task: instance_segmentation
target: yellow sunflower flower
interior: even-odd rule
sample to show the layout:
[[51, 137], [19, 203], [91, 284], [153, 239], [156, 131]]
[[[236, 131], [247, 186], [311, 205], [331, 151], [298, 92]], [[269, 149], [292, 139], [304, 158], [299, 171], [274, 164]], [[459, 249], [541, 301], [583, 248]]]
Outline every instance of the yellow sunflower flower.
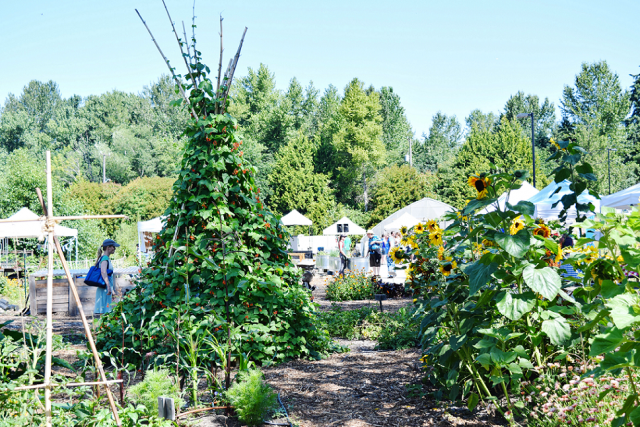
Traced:
[[449, 257], [445, 260], [447, 261], [445, 264], [441, 264], [439, 267], [440, 271], [446, 276], [450, 275], [452, 271], [456, 268], [457, 268], [457, 264], [455, 260], [454, 259], [453, 261], [451, 257]]
[[409, 229], [405, 226], [401, 226], [400, 229], [400, 231], [403, 236], [407, 234], [408, 230]]
[[523, 217], [517, 217], [513, 219], [509, 231], [510, 229], [510, 234], [513, 235], [517, 234], [520, 230], [524, 229], [525, 224], [523, 219], [521, 218]]
[[551, 138], [550, 141], [559, 151], [561, 148], [553, 138]]
[[418, 223], [414, 228], [415, 233], [418, 234], [422, 234], [424, 232], [425, 228], [423, 224], [422, 223]]
[[545, 225], [543, 224], [539, 224], [537, 228], [533, 230], [533, 235], [536, 235], [541, 236], [545, 238], [549, 238], [551, 232], [549, 228]]
[[402, 263], [404, 252], [401, 248], [396, 246], [397, 247], [394, 247], [390, 250], [389, 255], [394, 262], [394, 263], [398, 264]]
[[476, 254], [480, 254], [483, 252], [484, 248], [482, 244], [473, 242], [472, 244], [473, 248], [473, 252]]
[[444, 252], [445, 254], [444, 246], [440, 246], [438, 249], [438, 254], [437, 256], [439, 260], [444, 260]]
[[409, 245], [414, 249], [418, 249], [418, 245], [416, 241], [415, 236], [411, 236], [408, 240], [408, 245]]
[[439, 229], [439, 225], [438, 224], [434, 219], [427, 221], [426, 226], [427, 230], [431, 233]]
[[442, 238], [443, 232], [439, 229], [429, 234], [429, 240], [431, 245], [436, 246], [442, 246], [443, 244]]
[[555, 260], [556, 263], [559, 263], [563, 258], [563, 251], [561, 245], [558, 245], [558, 251]]
[[487, 189], [491, 182], [489, 178], [484, 177], [484, 178], [474, 175], [473, 175], [468, 178], [468, 185], [476, 189], [477, 193], [477, 199], [481, 199], [487, 196], [488, 191]]
[[584, 246], [582, 250], [587, 256], [584, 260], [585, 264], [590, 264], [595, 261], [598, 257], [599, 256], [598, 249], [592, 246]]

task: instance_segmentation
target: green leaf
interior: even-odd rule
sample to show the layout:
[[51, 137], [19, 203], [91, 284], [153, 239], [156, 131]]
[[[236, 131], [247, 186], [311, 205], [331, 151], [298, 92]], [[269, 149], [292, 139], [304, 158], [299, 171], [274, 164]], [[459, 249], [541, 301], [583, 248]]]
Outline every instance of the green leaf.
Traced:
[[534, 215], [535, 210], [535, 206], [532, 202], [524, 201], [519, 201], [516, 205], [512, 205], [509, 203], [506, 204], [507, 208], [525, 215], [527, 215], [531, 217]]
[[469, 397], [467, 406], [468, 410], [472, 412], [476, 407], [479, 402], [479, 397], [476, 393], [472, 393]]
[[613, 281], [609, 280], [604, 280], [601, 285], [601, 293], [602, 297], [608, 299], [612, 298], [625, 292], [625, 286], [616, 285]]
[[605, 302], [605, 306], [611, 310], [611, 314], [610, 315], [615, 325], [620, 329], [625, 329], [637, 322], [640, 322], [640, 316], [637, 312], [640, 302], [639, 297], [636, 295], [626, 293], [624, 294], [618, 295], [611, 299]]
[[519, 359], [518, 363], [521, 368], [528, 369], [534, 369], [534, 365], [528, 360], [527, 359], [519, 358]]
[[498, 263], [491, 263], [488, 265], [483, 264], [479, 260], [465, 268], [464, 271], [469, 277], [469, 296], [475, 295], [488, 281], [492, 274], [498, 269]]
[[484, 368], [488, 370], [492, 364], [491, 358], [490, 354], [486, 353], [484, 353], [479, 355], [476, 359], [477, 362], [481, 364]]
[[543, 321], [541, 327], [542, 331], [549, 337], [551, 342], [555, 345], [562, 345], [566, 340], [570, 338], [571, 334], [570, 327], [567, 321], [564, 317], [559, 316], [557, 317]]
[[530, 236], [527, 230], [520, 230], [516, 235], [512, 235], [503, 233], [496, 233], [494, 240], [508, 253], [517, 258], [522, 258], [526, 253], [530, 246]]
[[506, 291], [502, 291], [497, 295], [496, 300], [497, 301], [496, 306], [500, 313], [511, 320], [518, 320], [525, 314], [532, 310], [535, 305], [536, 297], [533, 292], [526, 292], [522, 294], [513, 294]]
[[527, 286], [547, 299], [552, 300], [556, 297], [561, 288], [561, 281], [560, 277], [555, 269], [549, 267], [545, 267], [541, 269], [537, 269], [532, 264], [523, 270], [523, 277]]
[[490, 352], [491, 358], [495, 363], [500, 364], [507, 364], [513, 362], [517, 356], [515, 352], [504, 352], [496, 347], [494, 347]]
[[617, 328], [611, 328], [608, 332], [604, 334], [600, 334], [596, 335], [594, 340], [590, 348], [589, 356], [595, 356], [615, 350], [624, 340], [623, 333], [624, 332]]
[[449, 340], [450, 345], [452, 350], [457, 351], [466, 341], [468, 336], [466, 335], [462, 335], [460, 336], [451, 336]]

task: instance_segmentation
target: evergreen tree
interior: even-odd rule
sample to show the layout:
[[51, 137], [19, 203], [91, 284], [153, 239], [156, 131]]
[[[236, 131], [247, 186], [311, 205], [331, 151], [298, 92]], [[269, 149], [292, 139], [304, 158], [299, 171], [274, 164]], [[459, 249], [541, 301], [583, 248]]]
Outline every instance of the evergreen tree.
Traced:
[[[577, 141], [588, 153], [586, 160], [591, 164], [598, 179], [594, 184], [595, 189], [604, 194], [608, 193], [609, 170], [611, 174], [611, 191], [614, 192], [632, 185], [634, 180], [633, 165], [623, 163], [627, 138], [624, 120], [630, 111], [630, 94], [621, 88], [618, 75], [611, 71], [605, 60], [591, 64], [583, 63], [581, 72], [576, 76], [574, 87], [565, 86], [561, 103], [564, 124], [557, 135], [559, 139], [569, 139]], [[608, 154], [611, 160], [609, 169]]]
[[401, 104], [400, 97], [394, 92], [392, 87], [381, 87], [379, 94], [380, 103], [381, 107], [380, 114], [383, 120], [382, 125], [383, 134], [382, 138], [387, 154], [387, 163], [400, 165], [405, 162], [404, 155], [409, 153], [409, 144], [408, 139], [413, 137], [413, 132], [406, 116], [404, 107]]
[[336, 167], [334, 171], [334, 184], [336, 191], [336, 197], [343, 203], [354, 206], [356, 200], [362, 200], [366, 212], [368, 201], [368, 190], [367, 177], [371, 177], [375, 169], [381, 166], [385, 159], [385, 149], [382, 139], [382, 118], [379, 112], [380, 106], [377, 92], [371, 91], [367, 94], [363, 87], [363, 83], [354, 78], [345, 89], [345, 95], [340, 105], [339, 112], [342, 117], [341, 126], [333, 136], [333, 143], [336, 153]]
[[316, 235], [330, 224], [326, 214], [334, 203], [328, 184], [328, 176], [314, 172], [314, 145], [299, 131], [297, 138], [292, 140], [277, 153], [275, 165], [269, 178], [274, 194], [271, 205], [278, 213], [285, 214], [294, 209], [309, 217], [313, 222], [313, 231]]
[[434, 115], [428, 136], [423, 135], [423, 142], [414, 145], [413, 156], [413, 161], [416, 168], [422, 172], [430, 172], [435, 173], [439, 167], [449, 163], [454, 159], [463, 139], [463, 132], [460, 124], [455, 116], [450, 117], [440, 112]]

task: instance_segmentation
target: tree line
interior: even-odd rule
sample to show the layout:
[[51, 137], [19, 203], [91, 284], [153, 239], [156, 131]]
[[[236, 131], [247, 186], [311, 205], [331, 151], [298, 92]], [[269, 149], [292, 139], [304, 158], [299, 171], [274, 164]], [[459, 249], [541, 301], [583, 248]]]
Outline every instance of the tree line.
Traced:
[[[583, 64], [572, 83], [566, 85], [559, 99], [561, 116], [557, 118], [553, 101], [520, 91], [508, 98], [500, 112], [471, 111], [464, 121], [440, 111], [434, 115], [428, 132], [416, 137], [399, 98], [390, 85], [377, 89], [354, 77], [341, 91], [333, 84], [321, 91], [310, 82], [305, 87], [294, 77], [285, 90], [277, 90], [276, 77], [264, 63], [233, 83], [230, 113], [238, 119], [242, 131], [244, 155], [257, 167], [257, 180], [268, 206], [281, 215], [295, 208], [313, 220], [315, 234], [345, 214], [362, 226], [372, 226], [396, 210], [427, 196], [458, 206], [474, 195], [466, 180], [471, 173], [532, 167], [530, 118], [517, 119], [519, 113], [534, 113], [537, 188], [548, 184], [555, 164], [543, 161], [551, 154], [552, 140], [574, 140], [586, 149], [598, 179], [593, 189], [607, 195], [610, 171], [612, 193], [640, 181], [640, 75], [634, 75], [633, 87], [625, 88], [605, 61]], [[133, 219], [148, 219], [162, 211], [156, 202], [170, 196], [170, 184], [178, 167], [184, 141], [182, 132], [190, 115], [171, 101], [180, 99], [169, 76], [163, 76], [137, 94], [113, 91], [99, 95], [62, 97], [56, 82], [30, 81], [19, 95], [10, 94], [0, 109], [0, 213], [4, 218], [35, 199], [30, 195], [36, 182], [42, 183], [44, 151], [52, 150], [54, 172], [62, 211], [129, 213]], [[104, 222], [87, 234], [116, 233], [118, 226]], [[405, 159], [412, 144], [412, 168]], [[119, 194], [135, 194], [121, 203]], [[103, 166], [109, 185], [103, 185]]]

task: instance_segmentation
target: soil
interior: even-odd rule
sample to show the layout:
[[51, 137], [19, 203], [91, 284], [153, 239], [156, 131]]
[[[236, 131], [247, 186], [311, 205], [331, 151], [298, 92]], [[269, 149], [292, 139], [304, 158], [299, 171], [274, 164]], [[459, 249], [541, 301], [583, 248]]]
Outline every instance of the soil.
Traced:
[[[308, 427], [421, 426], [496, 426], [504, 424], [480, 406], [472, 415], [465, 407], [453, 406], [446, 402], [439, 402], [419, 391], [422, 377], [419, 361], [420, 353], [419, 349], [391, 351], [374, 351], [376, 341], [351, 341], [336, 339], [340, 344], [351, 349], [346, 353], [334, 354], [321, 361], [297, 360], [263, 369], [266, 380], [279, 395], [293, 426]], [[68, 344], [67, 349], [54, 354], [72, 363], [77, 361], [76, 350], [87, 350], [81, 319], [61, 313], [54, 315], [53, 333], [61, 335]], [[204, 412], [180, 424], [198, 427], [241, 427], [236, 419]], [[313, 295], [321, 310], [330, 310], [332, 303], [325, 298], [325, 277], [315, 276], [312, 285], [317, 287]], [[394, 311], [402, 307], [411, 305], [412, 298], [399, 298], [382, 302], [384, 310]], [[380, 306], [376, 300], [333, 303], [347, 310], [365, 306]], [[21, 328], [20, 314], [11, 312], [0, 315], [0, 324], [8, 320], [15, 320], [9, 327], [16, 330]], [[72, 376], [70, 370], [55, 368], [56, 373]], [[286, 417], [271, 421], [287, 425]], [[113, 386], [114, 397], [119, 395], [118, 386]], [[38, 320], [44, 325], [45, 316], [37, 316]], [[32, 322], [35, 317], [29, 317], [24, 322]], [[139, 381], [140, 375], [129, 384]]]

